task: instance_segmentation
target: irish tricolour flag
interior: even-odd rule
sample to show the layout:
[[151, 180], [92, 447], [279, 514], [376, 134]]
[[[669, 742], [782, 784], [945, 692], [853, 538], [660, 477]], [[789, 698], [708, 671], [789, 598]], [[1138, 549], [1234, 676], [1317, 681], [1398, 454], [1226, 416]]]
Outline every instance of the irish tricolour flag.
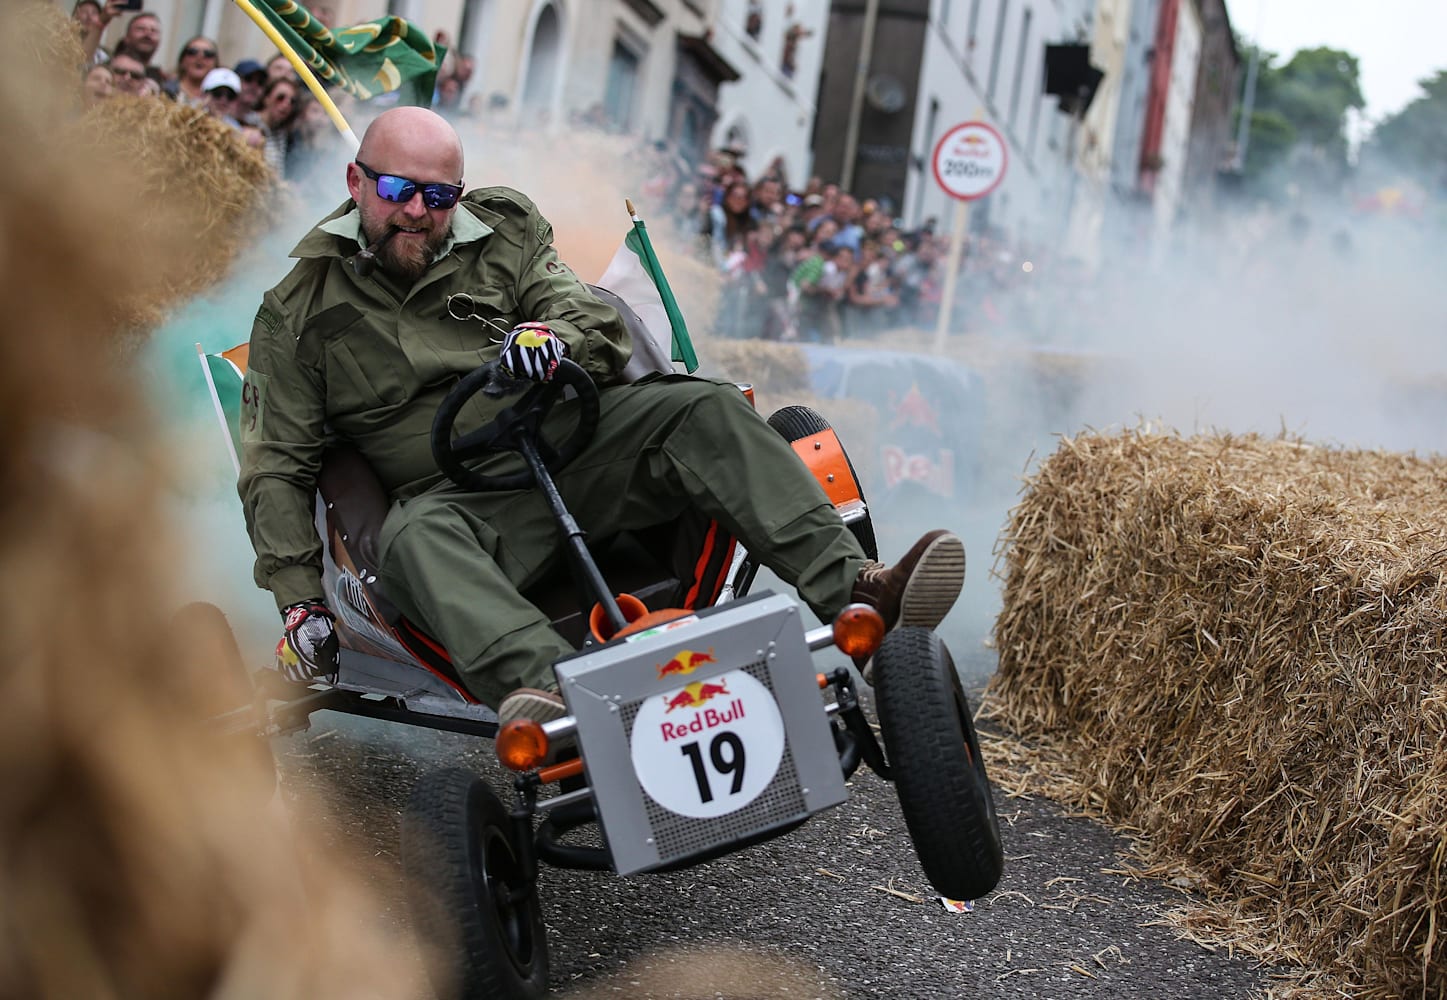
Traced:
[[625, 201], [626, 206], [634, 225], [597, 284], [615, 293], [630, 305], [651, 331], [671, 330], [671, 359], [683, 363], [689, 375], [697, 370], [699, 364], [682, 315], [649, 239], [645, 224], [637, 214], [631, 201]]
[[249, 341], [215, 355], [205, 353], [198, 342], [196, 348], [217, 416], [224, 430], [228, 450], [234, 466], [239, 474], [240, 435], [240, 412], [243, 383], [249, 358]]

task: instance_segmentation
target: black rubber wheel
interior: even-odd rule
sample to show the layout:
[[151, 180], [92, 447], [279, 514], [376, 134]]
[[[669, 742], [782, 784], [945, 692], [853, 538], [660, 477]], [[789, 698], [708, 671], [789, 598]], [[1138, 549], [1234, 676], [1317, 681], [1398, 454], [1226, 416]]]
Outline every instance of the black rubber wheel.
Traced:
[[229, 622], [218, 606], [204, 602], [192, 602], [181, 607], [173, 616], [171, 625], [181, 669], [189, 674], [200, 706], [201, 730], [205, 738], [214, 740], [224, 752], [239, 752], [244, 758], [237, 763], [245, 769], [232, 772], [232, 782], [254, 800], [262, 803], [272, 795], [276, 786], [276, 761], [260, 720], [265, 717]]
[[[830, 429], [831, 425], [819, 412], [810, 407], [802, 405], [791, 405], [779, 409], [768, 418], [768, 423], [787, 441], [791, 443]], [[871, 516], [867, 515], [864, 519], [851, 523], [849, 527], [870, 560], [878, 560], [878, 547]], [[861, 481], [845, 449], [845, 458], [861, 499], [868, 506]]]
[[424, 775], [414, 790], [402, 821], [401, 851], [409, 908], [420, 939], [438, 949], [427, 966], [435, 991], [442, 1000], [481, 1000], [500, 997], [533, 998], [547, 994], [548, 974], [546, 932], [535, 885], [528, 881], [513, 838], [513, 826], [505, 808], [480, 777], [455, 767]]
[[1003, 850], [995, 808], [968, 701], [946, 645], [933, 630], [905, 626], [889, 633], [874, 658], [874, 679], [877, 709], [888, 760], [903, 814], [923, 870], [936, 889], [948, 899], [978, 899], [996, 888], [1003, 871]]

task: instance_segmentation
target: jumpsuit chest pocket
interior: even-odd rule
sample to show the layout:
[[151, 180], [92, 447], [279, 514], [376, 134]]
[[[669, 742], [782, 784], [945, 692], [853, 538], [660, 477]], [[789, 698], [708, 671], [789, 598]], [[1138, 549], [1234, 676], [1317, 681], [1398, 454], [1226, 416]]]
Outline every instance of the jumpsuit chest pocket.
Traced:
[[400, 404], [406, 400], [409, 363], [395, 340], [381, 331], [356, 307], [345, 303], [322, 311], [308, 326], [307, 337], [315, 338], [313, 349], [321, 353], [326, 374], [327, 411], [330, 416], [347, 415]]

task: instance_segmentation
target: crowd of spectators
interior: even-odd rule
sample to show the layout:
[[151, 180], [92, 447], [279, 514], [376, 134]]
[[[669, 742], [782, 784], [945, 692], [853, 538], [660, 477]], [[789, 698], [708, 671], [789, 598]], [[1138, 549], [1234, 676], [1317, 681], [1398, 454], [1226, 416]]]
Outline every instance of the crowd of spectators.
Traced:
[[[691, 168], [659, 142], [649, 147], [651, 177], [643, 184], [654, 216], [665, 216], [674, 236], [719, 273], [723, 287], [714, 329], [723, 336], [825, 343], [886, 337], [893, 331], [937, 329], [949, 256], [949, 235], [937, 232], [934, 217], [913, 228], [906, 226], [887, 198], [862, 197], [813, 176], [799, 188], [790, 186], [782, 161], [776, 160], [751, 179], [741, 167], [738, 150], [717, 150], [699, 167]], [[988, 228], [964, 237], [947, 329], [955, 333], [1000, 334], [1031, 342], [1064, 344], [1081, 324], [1079, 313], [1089, 309], [1090, 281], [1047, 247], [1021, 245]]]
[[[157, 61], [162, 28], [159, 16], [146, 10], [131, 14], [113, 51], [105, 50], [100, 40], [111, 23], [125, 12], [124, 0], [78, 0], [71, 13], [85, 54], [81, 75], [81, 100], [88, 109], [118, 96], [172, 101], [210, 115], [236, 131], [239, 140], [263, 157], [279, 179], [304, 190], [315, 182], [316, 168], [336, 153], [340, 140], [324, 108], [302, 83], [290, 61], [279, 53], [264, 64], [246, 57], [228, 66], [216, 41], [201, 35], [186, 39], [169, 69]], [[326, 6], [312, 7], [313, 16], [329, 17]], [[333, 95], [339, 105], [345, 102], [345, 95]]]
[[646, 185], [655, 205], [664, 206], [674, 233], [719, 272], [723, 285], [715, 328], [723, 336], [833, 343], [903, 326], [933, 327], [940, 303], [945, 246], [930, 221], [918, 229], [906, 229], [885, 200], [858, 197], [816, 177], [797, 190], [789, 186], [780, 160], [750, 180], [733, 152], [721, 151], [691, 173], [659, 151], [655, 173]]

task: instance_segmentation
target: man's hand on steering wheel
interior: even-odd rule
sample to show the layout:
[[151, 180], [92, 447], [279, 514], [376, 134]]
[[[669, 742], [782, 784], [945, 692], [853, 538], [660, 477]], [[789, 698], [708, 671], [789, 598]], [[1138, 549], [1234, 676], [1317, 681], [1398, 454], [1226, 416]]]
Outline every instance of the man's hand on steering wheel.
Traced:
[[284, 633], [276, 648], [276, 665], [281, 674], [292, 683], [307, 684], [319, 678], [335, 683], [338, 671], [339, 641], [335, 631], [333, 615], [321, 599], [312, 599], [289, 606], [283, 610]]
[[545, 323], [525, 322], [517, 325], [505, 336], [499, 357], [499, 366], [504, 373], [516, 379], [526, 379], [537, 382], [551, 382], [560, 362], [569, 355], [566, 343], [549, 329]]

